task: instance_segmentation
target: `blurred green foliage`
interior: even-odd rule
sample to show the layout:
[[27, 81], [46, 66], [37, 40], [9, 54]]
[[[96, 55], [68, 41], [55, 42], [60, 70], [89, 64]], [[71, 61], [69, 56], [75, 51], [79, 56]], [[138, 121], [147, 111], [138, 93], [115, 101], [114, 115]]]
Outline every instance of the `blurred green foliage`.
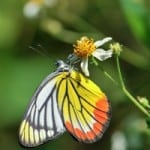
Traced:
[[[56, 0], [55, 5], [49, 6], [43, 6], [38, 15], [34, 18], [26, 18], [23, 13], [24, 5], [29, 1], [7, 0], [1, 0], [0, 5], [0, 84], [0, 116], [1, 120], [0, 127], [0, 149], [10, 150], [19, 150], [24, 149], [18, 143], [18, 132], [20, 123], [27, 105], [34, 91], [44, 77], [56, 69], [54, 64], [57, 59], [65, 59], [69, 53], [72, 53], [72, 45], [79, 37], [84, 35], [92, 37], [96, 40], [108, 36], [113, 37], [114, 41], [117, 41], [124, 45], [124, 50], [121, 54], [121, 63], [123, 75], [128, 88], [136, 96], [145, 96], [150, 99], [150, 18], [150, 0], [116, 0], [112, 1], [100, 0], [75, 0]], [[148, 150], [150, 146], [150, 131], [146, 126], [145, 119], [143, 115], [125, 96], [120, 89], [111, 83], [106, 76], [95, 67], [91, 67], [91, 77], [105, 92], [108, 96], [112, 105], [112, 120], [109, 128], [102, 139], [96, 143], [89, 145], [79, 143], [75, 141], [66, 133], [59, 138], [46, 144], [33, 149], [46, 150], [51, 149], [55, 150], [60, 149], [71, 149], [88, 150], [92, 149], [115, 150]], [[115, 61], [112, 59], [100, 64], [118, 81], [116, 69]], [[118, 136], [125, 140], [124, 144], [120, 148], [114, 147], [120, 142], [117, 137]], [[122, 134], [114, 134], [118, 132]]]

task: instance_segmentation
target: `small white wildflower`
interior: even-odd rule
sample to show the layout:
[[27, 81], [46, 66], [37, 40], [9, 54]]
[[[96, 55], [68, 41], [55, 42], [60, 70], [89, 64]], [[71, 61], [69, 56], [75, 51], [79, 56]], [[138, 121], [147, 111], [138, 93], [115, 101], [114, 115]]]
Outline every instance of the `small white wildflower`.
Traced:
[[23, 11], [24, 15], [28, 18], [34, 18], [38, 17], [39, 14], [42, 8], [42, 7], [46, 6], [49, 7], [53, 7], [57, 2], [57, 0], [29, 0], [25, 5], [23, 9]]
[[77, 41], [77, 42], [74, 46], [74, 53], [76, 56], [81, 58], [81, 69], [86, 76], [89, 76], [88, 63], [88, 57], [92, 55], [93, 56], [99, 60], [102, 61], [107, 59], [111, 57], [113, 53], [113, 49], [105, 50], [101, 48], [99, 48], [99, 47], [113, 39], [111, 37], [107, 37], [101, 40], [99, 40], [95, 42], [94, 43], [93, 39], [90, 39], [86, 37], [82, 37], [81, 39]]
[[43, 0], [31, 0], [27, 2], [24, 7], [23, 11], [24, 15], [28, 18], [33, 18], [37, 17], [41, 9], [43, 4]]

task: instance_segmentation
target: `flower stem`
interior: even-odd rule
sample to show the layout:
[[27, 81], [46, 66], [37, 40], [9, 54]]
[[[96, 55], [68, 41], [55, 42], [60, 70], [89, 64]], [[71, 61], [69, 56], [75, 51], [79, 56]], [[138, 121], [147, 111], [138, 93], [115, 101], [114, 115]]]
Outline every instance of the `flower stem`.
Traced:
[[104, 70], [103, 69], [103, 73], [115, 84], [118, 85], [118, 83], [114, 80], [116, 79], [112, 78], [110, 74]]
[[114, 84], [118, 85], [118, 82], [106, 71], [98, 64], [99, 65], [98, 69], [99, 69], [103, 72], [105, 76], [111, 80]]
[[118, 73], [120, 81], [121, 87], [124, 93], [136, 106], [137, 107], [147, 116], [150, 118], [150, 114], [137, 100], [137, 99], [132, 96], [130, 92], [126, 89], [122, 76], [120, 68], [119, 58], [120, 57], [116, 56], [116, 60]]

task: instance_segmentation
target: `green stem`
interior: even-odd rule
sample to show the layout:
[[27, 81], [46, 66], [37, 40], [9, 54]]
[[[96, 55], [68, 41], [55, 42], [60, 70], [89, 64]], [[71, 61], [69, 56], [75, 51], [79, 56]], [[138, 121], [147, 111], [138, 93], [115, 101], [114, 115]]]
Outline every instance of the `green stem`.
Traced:
[[119, 58], [120, 57], [116, 56], [116, 60], [118, 73], [120, 81], [120, 83], [123, 90], [125, 88], [125, 84], [124, 84], [121, 72], [120, 67]]
[[109, 78], [114, 84], [118, 85], [117, 81], [107, 72], [98, 64], [99, 65], [98, 69], [99, 69], [103, 72], [105, 76]]
[[117, 55], [116, 60], [118, 73], [120, 81], [121, 87], [125, 95], [139, 108], [143, 113], [149, 117], [150, 117], [150, 115], [146, 109], [141, 105], [140, 106], [140, 102], [139, 104], [137, 100], [135, 99], [137, 98], [134, 98], [131, 94], [126, 88], [124, 83], [123, 80], [120, 68], [119, 58]]
[[104, 71], [103, 72], [111, 81], [117, 85], [119, 84], [111, 77], [111, 76], [108, 72]]

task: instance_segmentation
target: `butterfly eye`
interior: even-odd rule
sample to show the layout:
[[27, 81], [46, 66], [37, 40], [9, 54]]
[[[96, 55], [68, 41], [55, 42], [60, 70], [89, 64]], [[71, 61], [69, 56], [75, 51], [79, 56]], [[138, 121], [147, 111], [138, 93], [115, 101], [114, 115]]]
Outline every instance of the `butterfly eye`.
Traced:
[[63, 60], [58, 60], [56, 63], [58, 73], [59, 72], [69, 71], [70, 70], [70, 66], [62, 61]]

